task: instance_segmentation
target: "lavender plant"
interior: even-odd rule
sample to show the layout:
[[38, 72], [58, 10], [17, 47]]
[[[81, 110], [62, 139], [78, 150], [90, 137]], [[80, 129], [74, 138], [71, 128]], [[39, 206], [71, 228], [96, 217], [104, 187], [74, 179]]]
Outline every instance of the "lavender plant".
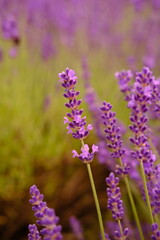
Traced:
[[67, 123], [68, 125], [67, 127], [68, 133], [71, 133], [73, 137], [80, 140], [82, 145], [81, 149], [81, 153], [79, 154], [74, 150], [72, 151], [73, 155], [73, 157], [77, 157], [84, 163], [86, 163], [87, 168], [93, 193], [94, 198], [98, 217], [101, 234], [103, 240], [105, 239], [105, 235], [104, 230], [101, 213], [98, 199], [95, 186], [91, 169], [90, 164], [93, 161], [94, 155], [98, 150], [98, 148], [96, 145], [92, 145], [92, 150], [90, 153], [90, 149], [88, 145], [84, 143], [84, 140], [92, 129], [92, 125], [90, 124], [89, 123], [86, 127], [86, 117], [82, 117], [83, 110], [81, 108], [79, 111], [79, 107], [81, 103], [81, 100], [77, 100], [77, 96], [78, 96], [80, 92], [76, 91], [75, 88], [77, 76], [76, 76], [74, 71], [68, 68], [65, 70], [66, 71], [59, 74], [60, 80], [61, 83], [62, 81], [62, 85], [65, 89], [64, 97], [68, 99], [68, 103], [65, 104], [66, 107], [70, 109], [71, 113], [67, 113], [67, 117], [64, 118], [64, 123]]

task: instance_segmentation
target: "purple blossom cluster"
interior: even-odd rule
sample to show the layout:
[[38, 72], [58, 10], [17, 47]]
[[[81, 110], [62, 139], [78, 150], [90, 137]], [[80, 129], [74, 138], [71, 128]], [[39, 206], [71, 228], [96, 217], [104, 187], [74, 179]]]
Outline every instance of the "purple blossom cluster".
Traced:
[[107, 204], [108, 209], [112, 211], [112, 216], [115, 220], [119, 220], [123, 218], [124, 212], [121, 197], [120, 188], [118, 186], [119, 182], [119, 178], [114, 176], [116, 175], [112, 172], [111, 172], [108, 178], [106, 178], [106, 182], [108, 186], [107, 190], [108, 202], [108, 206]]
[[[113, 219], [120, 221], [124, 215], [123, 203], [121, 199], [121, 196], [120, 189], [118, 186], [119, 182], [119, 178], [114, 176], [116, 175], [112, 172], [108, 175], [110, 176], [106, 178], [106, 182], [108, 186], [107, 191], [108, 200], [108, 204], [107, 206], [110, 211], [111, 209]], [[115, 231], [115, 237], [120, 240], [124, 239], [125, 240], [127, 238], [128, 234], [128, 228], [125, 228], [123, 232], [122, 233], [121, 229]]]
[[158, 225], [159, 224], [155, 223], [153, 224], [152, 225], [152, 234], [151, 239], [154, 240], [159, 240], [160, 238], [160, 230], [158, 229]]
[[87, 144], [83, 144], [85, 145], [81, 147], [81, 153], [79, 154], [74, 150], [72, 151], [73, 155], [73, 159], [75, 157], [77, 157], [85, 163], [88, 163], [92, 161], [94, 157], [94, 153], [98, 152], [98, 147], [96, 145], [92, 145], [92, 151], [90, 154], [89, 149], [89, 148]]
[[91, 124], [88, 124], [87, 127], [85, 127], [86, 123], [86, 117], [82, 117], [83, 110], [81, 108], [80, 110], [78, 109], [82, 101], [81, 100], [77, 100], [77, 96], [78, 96], [80, 92], [79, 91], [75, 91], [75, 88], [77, 76], [76, 76], [74, 71], [68, 68], [67, 67], [66, 71], [59, 74], [60, 80], [61, 83], [62, 81], [62, 85], [65, 89], [65, 92], [64, 97], [68, 99], [68, 103], [65, 104], [65, 106], [71, 110], [71, 113], [67, 113], [67, 117], [64, 118], [64, 123], [66, 123], [68, 124], [67, 129], [68, 129], [68, 133], [71, 133], [74, 138], [82, 140], [89, 134], [89, 131], [93, 129]]
[[157, 160], [153, 147], [151, 136], [151, 131], [149, 126], [149, 122], [150, 112], [154, 113], [158, 118], [159, 106], [159, 101], [160, 97], [159, 92], [159, 79], [155, 79], [152, 73], [148, 67], [143, 67], [141, 72], [136, 73], [135, 81], [131, 88], [127, 99], [128, 103], [128, 106], [131, 110], [131, 115], [130, 119], [132, 124], [129, 129], [133, 132], [133, 136], [130, 139], [131, 143], [135, 145], [135, 150], [131, 152], [134, 159], [139, 162], [142, 162], [144, 167], [145, 173], [147, 177], [147, 185], [151, 203], [153, 213], [155, 214], [159, 213], [159, 192], [157, 188], [160, 182], [159, 171], [160, 168], [156, 161]]
[[42, 226], [43, 228], [40, 230], [40, 234], [39, 234], [38, 230], [36, 226], [37, 225], [29, 225], [29, 230], [30, 232], [28, 236], [29, 240], [40, 240], [40, 235], [42, 235], [44, 240], [59, 240], [63, 239], [61, 232], [62, 229], [60, 225], [57, 225], [59, 220], [59, 219], [55, 214], [55, 213], [54, 209], [48, 208], [46, 202], [43, 201], [43, 193], [42, 195], [36, 186], [37, 185], [33, 185], [32, 187], [31, 185], [30, 192], [31, 198], [29, 201], [32, 205], [32, 209], [35, 213], [35, 217], [39, 219], [36, 221], [38, 225]]
[[121, 91], [124, 95], [125, 96], [125, 100], [128, 101], [130, 100], [130, 93], [132, 88], [131, 83], [133, 75], [131, 71], [130, 70], [126, 71], [124, 70], [120, 72], [116, 72], [115, 75], [115, 76], [118, 80], [118, 83]]
[[132, 124], [129, 129], [134, 133], [134, 137], [130, 138], [131, 142], [137, 147], [137, 149], [134, 153], [133, 151], [133, 155], [138, 161], [142, 161], [145, 165], [145, 171], [149, 178], [153, 170], [152, 168], [156, 158], [151, 149], [151, 147], [149, 143], [149, 135], [148, 118], [147, 113], [149, 109], [149, 104], [150, 106], [153, 101], [154, 97], [153, 92], [153, 88], [154, 78], [151, 71], [148, 68], [144, 67], [141, 72], [137, 73], [136, 81], [135, 82], [132, 89], [131, 98], [129, 102], [128, 103], [128, 107], [131, 108], [132, 112], [130, 119]]
[[31, 225], [31, 223], [28, 227], [29, 231], [28, 238], [28, 240], [41, 240], [41, 237], [38, 230], [36, 225], [34, 224]]
[[123, 166], [119, 166], [117, 163], [116, 169], [116, 173], [120, 175], [124, 175], [128, 174], [130, 168], [129, 165], [124, 162], [125, 148], [124, 150], [123, 143], [121, 137], [120, 128], [117, 124], [117, 121], [115, 116], [115, 112], [113, 112], [111, 111], [112, 107], [111, 104], [104, 101], [103, 104], [102, 108], [101, 106], [102, 115], [101, 115], [104, 126], [105, 124], [105, 129], [104, 131], [106, 135], [106, 144], [108, 148], [112, 151], [111, 156], [116, 159], [121, 159]]
[[[82, 141], [82, 143], [87, 136], [88, 136], [89, 132], [89, 131], [93, 129], [92, 125], [90, 124], [87, 125], [86, 121], [86, 117], [82, 117], [83, 109], [79, 109], [79, 107], [82, 101], [77, 99], [77, 95], [78, 96], [80, 92], [75, 90], [76, 81], [77, 77], [74, 71], [68, 68], [66, 68], [65, 72], [63, 72], [59, 74], [60, 80], [61, 83], [62, 81], [62, 85], [65, 89], [64, 97], [68, 99], [68, 103], [64, 105], [71, 110], [68, 114], [67, 112], [67, 117], [64, 117], [64, 123], [68, 123], [67, 130], [68, 128], [68, 133], [71, 133], [73, 137]], [[81, 152], [79, 155], [74, 149], [73, 152], [73, 157], [79, 157], [79, 159], [86, 163], [90, 162], [93, 160], [95, 151], [96, 152], [98, 152], [98, 147], [95, 145], [92, 146], [92, 151], [90, 154], [89, 147], [87, 144], [82, 144]]]

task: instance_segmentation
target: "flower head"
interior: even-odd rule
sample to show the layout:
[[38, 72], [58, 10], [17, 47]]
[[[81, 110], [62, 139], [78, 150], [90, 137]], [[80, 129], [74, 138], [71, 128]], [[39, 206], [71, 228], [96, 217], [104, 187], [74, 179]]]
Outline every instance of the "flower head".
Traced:
[[74, 150], [71, 152], [73, 153], [73, 157], [77, 157], [82, 161], [85, 163], [88, 163], [92, 161], [94, 157], [94, 153], [98, 152], [98, 146], [94, 145], [92, 145], [92, 152], [88, 151], [90, 150], [88, 145], [87, 144], [83, 144], [85, 145], [81, 147], [81, 153], [79, 154]]
[[92, 130], [92, 125], [90, 124], [87, 125], [86, 120], [86, 116], [82, 117], [83, 109], [79, 109], [79, 107], [82, 101], [77, 99], [77, 95], [78, 96], [80, 92], [79, 91], [75, 91], [75, 87], [77, 80], [76, 82], [77, 77], [75, 73], [72, 69], [66, 68], [67, 69], [63, 72], [59, 74], [60, 80], [59, 80], [62, 84], [62, 85], [65, 89], [64, 97], [68, 99], [68, 103], [65, 104], [66, 107], [70, 109], [70, 111], [64, 119], [64, 123], [68, 125], [67, 127], [68, 133], [71, 133], [74, 138], [82, 140], [88, 135], [90, 130]]

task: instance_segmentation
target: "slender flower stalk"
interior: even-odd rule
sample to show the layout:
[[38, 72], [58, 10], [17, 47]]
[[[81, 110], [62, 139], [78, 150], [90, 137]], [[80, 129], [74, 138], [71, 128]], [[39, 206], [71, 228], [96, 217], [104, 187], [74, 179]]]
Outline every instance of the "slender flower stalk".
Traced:
[[87, 169], [89, 176], [92, 189], [96, 207], [98, 218], [101, 233], [102, 239], [103, 240], [105, 240], [105, 236], [103, 222], [98, 199], [95, 186], [90, 164], [93, 161], [94, 155], [97, 151], [98, 153], [98, 147], [95, 145], [92, 146], [92, 151], [90, 151], [90, 149], [88, 145], [84, 143], [84, 140], [92, 129], [93, 128], [91, 124], [87, 125], [86, 121], [86, 117], [82, 117], [83, 109], [78, 110], [82, 100], [78, 100], [77, 97], [78, 96], [80, 92], [76, 91], [75, 88], [77, 76], [76, 76], [74, 71], [70, 69], [67, 68], [66, 71], [59, 74], [60, 80], [61, 83], [62, 81], [62, 85], [65, 89], [65, 92], [64, 97], [68, 99], [68, 103], [65, 104], [66, 107], [70, 109], [70, 111], [64, 119], [64, 123], [68, 123], [67, 130], [68, 128], [68, 133], [71, 133], [73, 137], [80, 140], [82, 145], [81, 149], [81, 153], [79, 154], [74, 150], [72, 151], [73, 155], [73, 157], [77, 157], [84, 163], [86, 163]]
[[140, 167], [143, 181], [146, 198], [146, 201], [148, 206], [150, 218], [151, 223], [154, 224], [154, 220], [151, 207], [149, 195], [148, 191], [146, 178], [144, 168], [143, 163], [144, 162], [140, 161]]

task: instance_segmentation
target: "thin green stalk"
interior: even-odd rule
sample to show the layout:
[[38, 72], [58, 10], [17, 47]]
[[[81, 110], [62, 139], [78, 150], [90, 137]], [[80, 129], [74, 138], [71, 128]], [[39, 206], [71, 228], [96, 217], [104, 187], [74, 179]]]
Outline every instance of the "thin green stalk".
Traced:
[[154, 223], [155, 221], [160, 227], [160, 220], [158, 215], [156, 215], [158, 214], [154, 215], [154, 221], [155, 219]]
[[[87, 165], [88, 174], [89, 176], [92, 190], [94, 199], [97, 212], [97, 213], [99, 224], [101, 234], [102, 240], [106, 240], [105, 237], [104, 227], [103, 224], [101, 212], [98, 199], [96, 190], [93, 177], [92, 172], [90, 165], [90, 163], [85, 164]], [[81, 142], [82, 146], [84, 146], [84, 142], [82, 139]]]
[[[125, 175], [124, 179], [127, 191], [129, 198], [133, 213], [137, 227], [139, 232], [140, 238], [142, 240], [144, 240], [144, 238], [140, 222], [137, 211], [134, 201], [131, 190], [130, 185], [128, 179], [127, 175], [126, 177]], [[121, 158], [119, 158], [119, 161], [122, 168], [123, 168], [123, 164]]]
[[118, 224], [120, 231], [121, 237], [122, 235], [122, 240], [124, 239], [122, 226], [121, 223], [120, 219], [118, 219]]
[[100, 229], [101, 234], [102, 238], [102, 240], [105, 240], [105, 236], [103, 223], [102, 218], [101, 212], [98, 199], [95, 186], [93, 177], [92, 172], [90, 165], [90, 163], [85, 164], [87, 165], [87, 168], [90, 180], [91, 185], [94, 198], [97, 212], [98, 218]]
[[143, 181], [145, 193], [147, 203], [149, 211], [150, 218], [151, 224], [154, 224], [154, 220], [151, 207], [149, 195], [147, 185], [147, 183], [144, 170], [143, 161], [140, 161], [140, 167]]

